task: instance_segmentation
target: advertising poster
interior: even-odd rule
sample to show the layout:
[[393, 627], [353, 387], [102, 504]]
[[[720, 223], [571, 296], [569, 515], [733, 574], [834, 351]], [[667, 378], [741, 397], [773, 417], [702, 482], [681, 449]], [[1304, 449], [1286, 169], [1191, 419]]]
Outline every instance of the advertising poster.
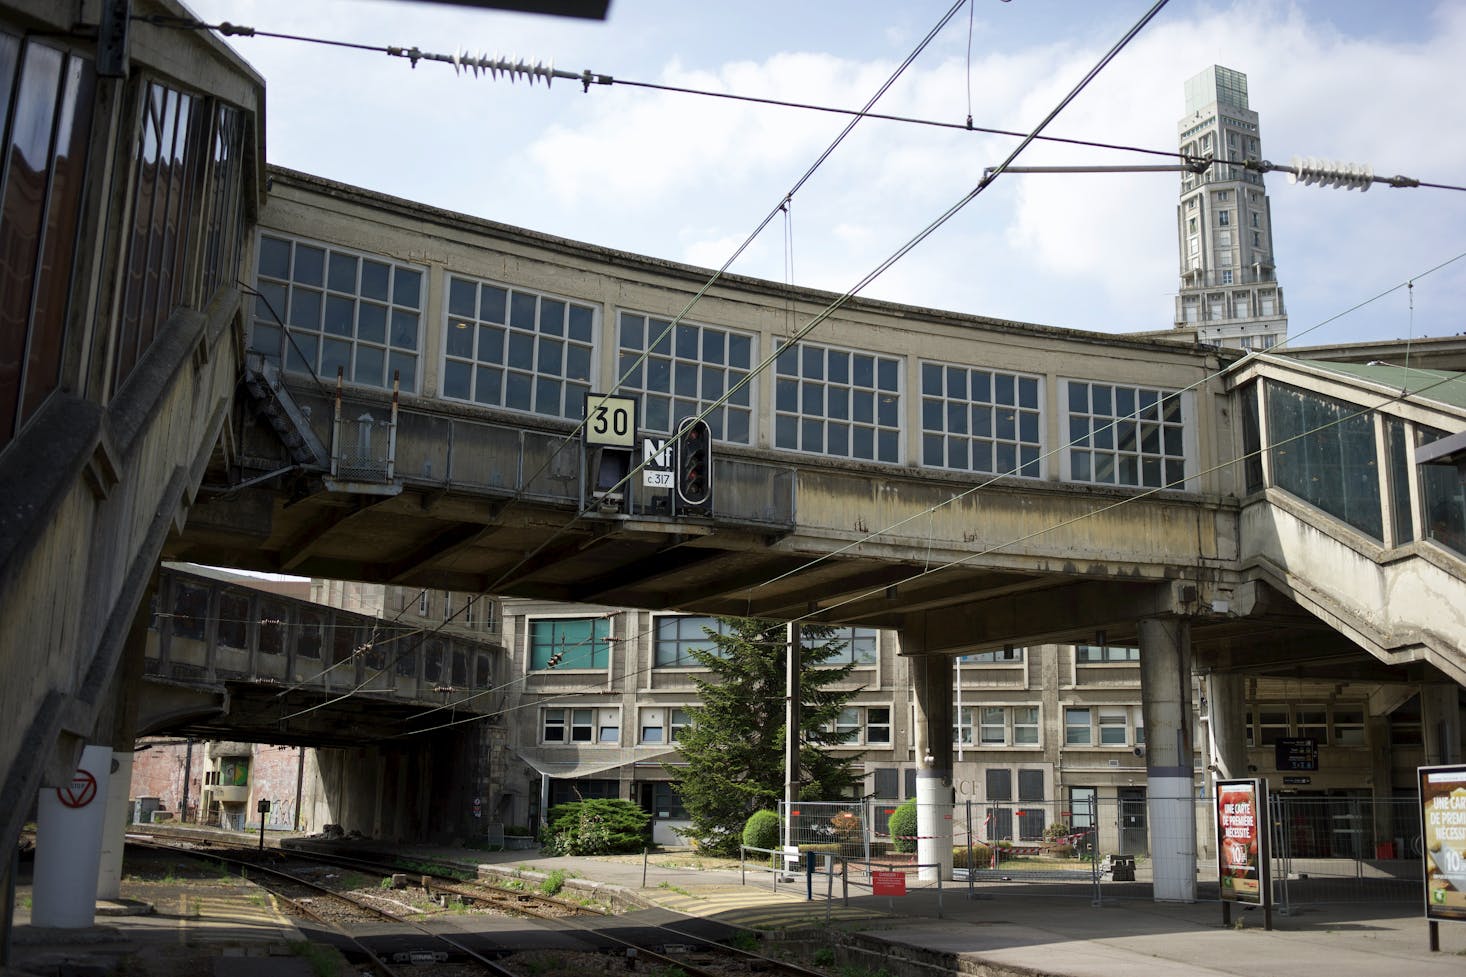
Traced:
[[1267, 892], [1266, 879], [1266, 787], [1258, 780], [1218, 781], [1216, 804], [1220, 893], [1223, 900], [1258, 905], [1265, 904]]
[[1466, 921], [1466, 765], [1423, 767], [1418, 769], [1421, 804], [1426, 913], [1427, 919]]

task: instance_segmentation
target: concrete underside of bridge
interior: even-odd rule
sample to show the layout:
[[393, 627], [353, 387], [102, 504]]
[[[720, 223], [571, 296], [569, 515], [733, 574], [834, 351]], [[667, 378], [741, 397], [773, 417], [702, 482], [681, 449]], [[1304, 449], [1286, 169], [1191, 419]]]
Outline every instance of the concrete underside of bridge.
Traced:
[[[1202, 666], [1304, 677], [1390, 681], [1417, 681], [1409, 670], [1383, 663], [1271, 586], [1236, 571], [1236, 502], [1192, 493], [1153, 493], [998, 481], [975, 490], [954, 478], [900, 476], [887, 467], [811, 462], [789, 469], [786, 459], [747, 449], [719, 459], [719, 495], [711, 516], [671, 515], [645, 502], [632, 514], [576, 505], [581, 448], [553, 427], [543, 432], [543, 447], [510, 446], [507, 460], [477, 464], [518, 473], [519, 490], [406, 475], [386, 494], [290, 466], [267, 429], [246, 421], [236, 437], [237, 455], [217, 455], [184, 531], [169, 540], [166, 558], [254, 570], [571, 602], [860, 625], [902, 630], [929, 653], [953, 654], [1044, 642], [1133, 644], [1139, 619], [1173, 614], [1190, 617], [1196, 658]], [[419, 409], [405, 415], [403, 445], [421, 455], [453, 443], [454, 412]], [[451, 455], [418, 462], [419, 472], [452, 471]], [[314, 417], [328, 417], [330, 403], [298, 391]], [[259, 485], [210, 494], [208, 489], [271, 474]], [[521, 474], [538, 458], [539, 476]]]

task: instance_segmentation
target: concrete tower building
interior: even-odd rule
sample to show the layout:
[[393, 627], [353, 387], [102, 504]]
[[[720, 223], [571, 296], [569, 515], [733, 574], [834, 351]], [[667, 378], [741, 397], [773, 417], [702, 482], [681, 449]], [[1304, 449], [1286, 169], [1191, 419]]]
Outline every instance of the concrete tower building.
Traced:
[[1261, 174], [1247, 170], [1240, 164], [1248, 158], [1261, 158], [1258, 114], [1248, 108], [1247, 78], [1242, 72], [1213, 65], [1185, 83], [1186, 116], [1178, 123], [1180, 152], [1215, 160], [1204, 172], [1183, 174], [1177, 218], [1181, 278], [1176, 310], [1176, 328], [1197, 330], [1197, 341], [1237, 348], [1265, 349], [1285, 340], [1287, 331], [1282, 289], [1277, 285], [1269, 204]]

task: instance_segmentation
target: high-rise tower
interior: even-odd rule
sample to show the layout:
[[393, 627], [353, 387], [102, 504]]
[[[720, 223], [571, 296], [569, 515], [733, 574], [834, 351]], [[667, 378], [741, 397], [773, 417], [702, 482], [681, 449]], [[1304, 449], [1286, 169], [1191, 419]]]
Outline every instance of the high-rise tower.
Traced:
[[1175, 313], [1177, 329], [1196, 329], [1198, 342], [1242, 348], [1265, 349], [1285, 340], [1287, 327], [1282, 291], [1276, 279], [1269, 204], [1261, 173], [1246, 170], [1241, 163], [1248, 158], [1261, 158], [1258, 114], [1248, 108], [1247, 78], [1242, 72], [1214, 65], [1185, 83], [1185, 116], [1178, 125], [1180, 152], [1195, 156], [1209, 156], [1215, 161], [1201, 174], [1186, 172], [1182, 177], [1177, 228], [1180, 247], [1180, 286]]

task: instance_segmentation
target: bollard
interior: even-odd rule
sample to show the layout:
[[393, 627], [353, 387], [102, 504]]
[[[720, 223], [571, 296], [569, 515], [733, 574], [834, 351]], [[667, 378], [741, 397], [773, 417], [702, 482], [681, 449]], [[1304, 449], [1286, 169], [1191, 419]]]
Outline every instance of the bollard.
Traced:
[[643, 867], [641, 888], [646, 888], [647, 882], [647, 877], [649, 854], [649, 849], [644, 848], [643, 855]]
[[815, 865], [815, 853], [811, 852], [806, 854], [805, 858], [806, 866], [806, 901], [812, 901], [813, 897], [813, 880]]

